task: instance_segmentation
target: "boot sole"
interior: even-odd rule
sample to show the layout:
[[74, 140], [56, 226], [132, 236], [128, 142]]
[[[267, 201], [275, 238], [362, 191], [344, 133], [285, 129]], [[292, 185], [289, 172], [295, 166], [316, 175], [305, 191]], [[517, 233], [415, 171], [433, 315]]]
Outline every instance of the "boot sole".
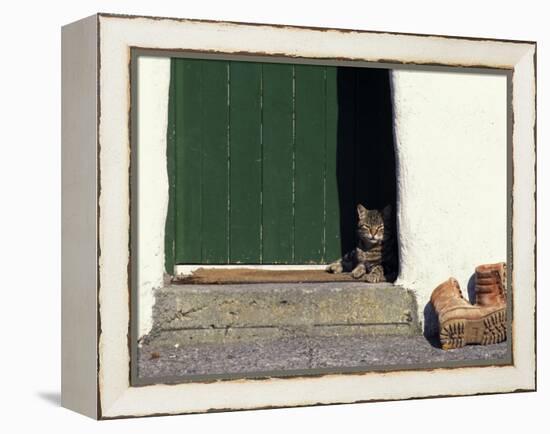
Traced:
[[486, 345], [495, 344], [506, 340], [506, 328], [507, 324], [506, 317], [506, 309], [503, 308], [485, 316], [479, 319], [456, 319], [450, 320], [443, 324], [440, 333], [440, 341], [443, 349], [446, 350], [460, 348], [468, 344], [475, 344]]

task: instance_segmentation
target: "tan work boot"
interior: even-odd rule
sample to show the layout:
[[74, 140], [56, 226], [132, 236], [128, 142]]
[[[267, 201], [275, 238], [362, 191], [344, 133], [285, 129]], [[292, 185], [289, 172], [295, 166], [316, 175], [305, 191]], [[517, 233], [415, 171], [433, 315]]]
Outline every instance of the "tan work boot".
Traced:
[[505, 306], [507, 298], [506, 287], [506, 265], [503, 261], [499, 263], [479, 265], [475, 270], [475, 285], [476, 305], [483, 306], [490, 306], [498, 304]]
[[506, 339], [505, 314], [502, 305], [488, 306], [471, 305], [463, 297], [457, 280], [451, 277], [435, 288], [431, 296], [431, 300], [439, 319], [439, 332], [441, 345], [444, 350], [459, 348], [469, 344], [480, 344], [485, 345], [500, 342]]

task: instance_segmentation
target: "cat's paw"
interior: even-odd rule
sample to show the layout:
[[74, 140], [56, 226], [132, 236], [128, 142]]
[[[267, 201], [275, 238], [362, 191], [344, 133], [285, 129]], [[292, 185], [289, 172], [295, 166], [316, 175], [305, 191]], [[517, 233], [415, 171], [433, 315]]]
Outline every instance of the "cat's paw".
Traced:
[[365, 280], [369, 283], [377, 283], [386, 281], [383, 271], [382, 271], [375, 269], [366, 275]]
[[326, 267], [326, 271], [332, 273], [342, 273], [343, 271], [343, 267], [341, 262], [339, 261], [330, 264]]
[[358, 279], [359, 279], [365, 275], [366, 271], [365, 266], [361, 264], [360, 264], [352, 270], [351, 274], [353, 278]]

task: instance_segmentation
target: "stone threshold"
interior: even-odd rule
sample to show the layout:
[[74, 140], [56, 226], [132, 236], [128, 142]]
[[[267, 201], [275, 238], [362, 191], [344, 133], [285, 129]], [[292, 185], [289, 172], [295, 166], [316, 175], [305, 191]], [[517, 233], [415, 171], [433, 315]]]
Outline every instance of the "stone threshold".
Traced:
[[386, 283], [376, 284], [353, 281], [349, 282], [335, 282], [228, 284], [201, 284], [171, 285], [157, 290], [155, 294], [156, 300], [153, 312], [154, 324], [152, 332], [144, 338], [144, 342], [162, 345], [193, 345], [199, 343], [216, 343], [316, 336], [367, 336], [388, 335], [413, 336], [421, 333], [416, 300], [413, 292], [402, 287]]

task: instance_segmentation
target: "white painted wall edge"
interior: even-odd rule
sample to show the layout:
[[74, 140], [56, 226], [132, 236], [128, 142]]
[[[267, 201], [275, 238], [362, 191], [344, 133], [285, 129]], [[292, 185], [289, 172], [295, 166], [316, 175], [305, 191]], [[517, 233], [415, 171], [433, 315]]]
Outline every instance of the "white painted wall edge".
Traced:
[[137, 113], [137, 148], [138, 174], [137, 178], [138, 208], [138, 232], [139, 236], [137, 265], [138, 295], [138, 331], [140, 338], [151, 330], [153, 319], [154, 292], [164, 284], [164, 252], [165, 222], [168, 209], [169, 193], [166, 152], [167, 148], [167, 134], [170, 69], [170, 58], [139, 56], [137, 64]]

